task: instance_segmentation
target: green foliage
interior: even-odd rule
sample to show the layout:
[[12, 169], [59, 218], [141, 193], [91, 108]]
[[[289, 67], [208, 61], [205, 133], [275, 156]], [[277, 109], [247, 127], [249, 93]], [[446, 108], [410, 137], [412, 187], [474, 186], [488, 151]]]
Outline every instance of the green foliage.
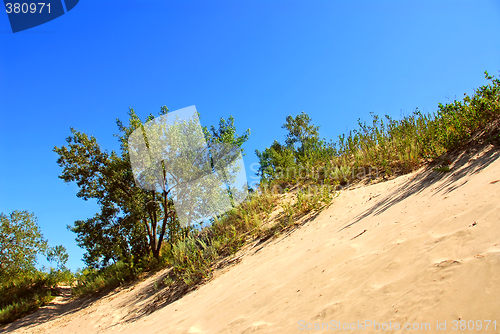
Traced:
[[217, 251], [213, 245], [208, 245], [202, 240], [197, 240], [193, 235], [174, 245], [172, 253], [174, 273], [173, 274], [181, 280], [188, 286], [190, 286], [210, 276], [210, 267], [218, 255]]
[[296, 162], [293, 149], [282, 145], [277, 141], [275, 140], [270, 148], [266, 148], [263, 152], [256, 150], [256, 154], [259, 159], [259, 167], [258, 174], [264, 179], [279, 179], [287, 181], [292, 180], [297, 176], [294, 174], [289, 174], [288, 171], [294, 171], [296, 166]]
[[57, 292], [53, 288], [54, 279], [46, 273], [38, 271], [33, 271], [1, 282], [0, 287], [0, 324], [5, 324], [13, 321], [35, 310], [39, 307], [45, 305], [53, 299]]
[[210, 145], [218, 143], [232, 144], [240, 147], [249, 139], [250, 133], [250, 129], [248, 129], [241, 135], [237, 135], [234, 123], [234, 117], [230, 116], [227, 120], [220, 118], [219, 127], [218, 129], [212, 125], [209, 130], [205, 125], [202, 129], [204, 133], [206, 141]]
[[347, 166], [335, 166], [331, 174], [332, 179], [337, 180], [340, 184], [344, 184], [350, 180], [351, 179], [352, 171], [351, 167]]
[[142, 270], [136, 268], [131, 264], [120, 261], [116, 263], [100, 270], [89, 268], [84, 269], [76, 274], [75, 278], [76, 280], [76, 285], [72, 290], [74, 297], [80, 297], [101, 292], [107, 289], [114, 288], [123, 284], [126, 282], [138, 277]]
[[[274, 181], [277, 183], [290, 184], [302, 179], [311, 179], [315, 176], [308, 177], [311, 168], [320, 167], [326, 164], [335, 151], [332, 145], [319, 139], [318, 129], [320, 128], [311, 123], [311, 118], [303, 112], [295, 117], [287, 116], [286, 123], [281, 127], [288, 130], [285, 146], [275, 140], [270, 148], [266, 148], [263, 152], [256, 150], [256, 154], [259, 159], [260, 166], [257, 174], [261, 176], [263, 183]], [[315, 164], [311, 165], [314, 160]]]
[[[127, 155], [127, 136], [142, 123], [132, 110], [128, 128], [118, 121], [122, 136], [122, 155], [103, 153], [93, 139], [75, 132], [73, 140], [85, 146], [56, 149], [61, 156], [60, 163], [64, 166], [63, 179], [77, 182], [80, 187], [79, 197], [98, 199], [103, 206], [102, 212], [86, 222], [77, 222], [74, 228], [88, 253], [89, 259], [104, 259], [118, 261], [100, 269], [88, 268], [77, 274], [77, 286], [74, 290], [75, 295], [80, 296], [97, 292], [120, 285], [127, 281], [139, 277], [143, 272], [170, 265], [172, 269], [169, 276], [161, 283], [165, 286], [181, 285], [188, 287], [210, 278], [215, 265], [225, 257], [232, 256], [251, 240], [268, 238], [297, 223], [300, 217], [327, 207], [338, 193], [336, 188], [370, 175], [372, 170], [385, 176], [412, 171], [426, 161], [437, 158], [445, 152], [466, 146], [475, 135], [500, 118], [500, 81], [486, 73], [486, 77], [491, 83], [476, 90], [473, 96], [439, 107], [437, 113], [423, 114], [417, 109], [414, 113], [399, 120], [373, 115], [370, 124], [358, 120], [358, 128], [330, 143], [319, 139], [319, 127], [315, 126], [308, 115], [303, 113], [294, 117], [288, 116], [283, 126], [288, 132], [284, 145], [276, 141], [262, 152], [256, 151], [261, 166], [257, 174], [261, 176], [259, 191], [254, 192], [239, 206], [213, 220], [209, 226], [201, 230], [193, 229], [175, 230], [167, 245], [156, 244], [157, 253], [152, 255], [151, 236], [151, 217], [155, 212], [160, 218], [162, 206], [170, 205], [156, 194], [138, 189], [134, 186]], [[231, 116], [228, 120], [221, 119], [218, 129], [202, 128], [208, 144], [231, 143], [239, 146], [248, 139], [248, 130], [240, 136], [236, 135], [234, 120]], [[295, 201], [281, 204], [284, 210], [275, 225], [269, 226], [269, 219], [279, 197], [266, 190], [285, 188], [285, 192], [290, 192], [289, 186], [293, 183], [299, 184]], [[447, 162], [434, 170], [440, 172], [450, 171]], [[500, 136], [499, 131], [488, 138], [494, 144]], [[147, 252], [137, 252], [145, 244]], [[133, 201], [126, 198], [128, 191]], [[168, 112], [165, 106], [160, 114]]]
[[447, 173], [451, 171], [449, 166], [445, 165], [438, 167], [432, 169], [435, 171], [441, 173]]
[[193, 231], [188, 238], [177, 242], [168, 256], [168, 261], [173, 267], [172, 276], [168, 278], [169, 286], [173, 282], [181, 283], [190, 286], [210, 277], [215, 263], [218, 259], [235, 254], [249, 239], [259, 236], [262, 231], [260, 227], [262, 222], [270, 216], [275, 199], [270, 195], [259, 195], [254, 193], [236, 208], [214, 220], [210, 226], [198, 232]]
[[[68, 228], [77, 234], [77, 244], [86, 250], [84, 261], [90, 266], [107, 265], [110, 260], [117, 261], [130, 258], [132, 254], [145, 255], [150, 249], [150, 244], [147, 239], [146, 226], [146, 216], [151, 210], [146, 209], [144, 204], [156, 199], [153, 194], [145, 193], [135, 185], [126, 149], [123, 145], [126, 140], [122, 138], [122, 154], [120, 155], [113, 151], [110, 153], [103, 151], [95, 138], [71, 128], [72, 136], [67, 138], [68, 146], [55, 147], [54, 151], [59, 155], [58, 164], [64, 169], [60, 177], [66, 182], [76, 182], [79, 188], [77, 196], [86, 200], [92, 198], [96, 199], [102, 210], [90, 219], [76, 221], [73, 226]], [[119, 120], [117, 123], [124, 136], [132, 132], [134, 128], [140, 125], [140, 121], [134, 111], [130, 109], [130, 127], [125, 127]]]
[[318, 133], [319, 127], [312, 124], [310, 124], [311, 120], [309, 116], [303, 112], [294, 118], [290, 115], [286, 117], [286, 122], [281, 128], [288, 130], [286, 141], [286, 146], [295, 150], [297, 156], [304, 156], [315, 144], [319, 142], [319, 135]]
[[34, 311], [39, 307], [48, 304], [58, 293], [56, 289], [57, 285], [62, 283], [68, 285], [72, 285], [74, 277], [72, 273], [66, 269], [62, 270], [52, 270], [49, 272], [45, 272], [37, 270], [27, 271], [20, 274], [3, 279], [0, 284], [0, 324], [11, 322], [21, 317]]
[[[77, 195], [85, 200], [92, 198], [97, 200], [102, 210], [93, 217], [77, 221], [69, 229], [76, 233], [79, 246], [85, 249], [84, 260], [87, 265], [96, 268], [104, 268], [112, 262], [123, 262], [132, 263], [151, 254], [158, 260], [165, 240], [171, 245], [187, 237], [191, 228], [181, 227], [175, 211], [170, 191], [165, 181], [161, 185], [162, 191], [143, 190], [135, 182], [130, 161], [129, 148], [129, 138], [136, 129], [144, 129], [143, 123], [134, 110], [130, 108], [128, 125], [117, 119], [117, 124], [120, 132], [117, 136], [121, 144], [119, 153], [103, 151], [94, 137], [71, 129], [71, 136], [67, 139], [68, 145], [53, 150], [59, 155], [58, 163], [63, 169], [60, 178], [67, 182], [76, 182], [79, 188]], [[233, 116], [226, 120], [221, 118], [218, 130], [212, 126], [210, 130], [203, 128], [203, 134], [209, 145], [216, 143], [226, 143], [240, 146], [248, 139], [249, 129], [240, 136], [236, 134]], [[177, 126], [166, 131], [167, 136], [183, 130]], [[189, 146], [190, 142], [185, 140], [176, 142], [180, 147]], [[165, 106], [160, 109], [159, 116], [165, 115], [170, 111]], [[144, 137], [147, 147], [155, 144]], [[153, 115], [149, 115], [144, 122], [155, 119]], [[180, 171], [188, 169], [181, 166], [177, 166]], [[166, 172], [164, 164], [162, 164], [163, 176]], [[196, 130], [187, 132], [196, 134]]]
[[295, 210], [293, 205], [289, 203], [282, 203], [282, 206], [284, 214], [287, 220], [287, 223], [292, 221], [292, 219], [295, 214]]
[[[383, 119], [373, 113], [371, 125], [359, 120], [357, 129], [351, 131], [346, 135], [341, 135], [335, 143], [328, 143], [319, 140], [317, 127], [311, 124], [311, 118], [303, 113], [295, 117], [288, 116], [283, 127], [289, 131], [286, 137], [286, 146], [276, 141], [262, 152], [256, 151], [260, 164], [261, 187], [270, 189], [275, 184], [286, 184], [329, 183], [333, 181], [344, 184], [369, 176], [374, 171], [383, 176], [410, 172], [425, 162], [436, 158], [448, 151], [457, 149], [467, 145], [475, 133], [482, 130], [500, 117], [500, 80], [485, 72], [486, 79], [491, 82], [477, 89], [472, 96], [465, 95], [463, 101], [457, 101], [444, 105], [440, 104], [437, 113], [423, 114], [417, 109], [414, 113], [398, 121], [387, 116]], [[494, 144], [497, 140], [491, 135], [489, 141]]]
[[308, 213], [315, 211], [319, 211], [330, 205], [333, 199], [338, 193], [334, 191], [334, 186], [329, 184], [317, 185], [309, 184], [311, 185], [305, 186], [298, 190], [296, 199], [294, 203], [283, 203], [282, 206], [284, 210], [285, 226], [289, 224], [294, 224], [298, 218]]
[[100, 269], [87, 268], [77, 273], [75, 278], [77, 283], [73, 291], [74, 296], [80, 297], [101, 292], [121, 285], [138, 277], [146, 271], [159, 269], [167, 265], [172, 266], [171, 275], [164, 280], [163, 285], [167, 286], [178, 284], [190, 286], [210, 277], [213, 270], [214, 263], [222, 257], [235, 254], [245, 243], [248, 239], [261, 234], [260, 224], [271, 213], [274, 202], [273, 196], [267, 195], [260, 196], [255, 193], [238, 207], [214, 220], [211, 225], [200, 231], [191, 231], [186, 238], [179, 240], [171, 246], [166, 244], [162, 249], [161, 256], [159, 261], [152, 257], [147, 257], [131, 262], [119, 262]]
[[26, 211], [13, 211], [10, 215], [0, 214], [0, 280], [5, 280], [11, 277], [18, 275], [24, 272], [30, 272], [35, 270], [36, 260], [36, 255], [45, 253], [48, 247], [47, 242], [43, 237], [36, 218], [33, 214]]
[[49, 262], [55, 262], [56, 264], [56, 270], [59, 271], [63, 271], [66, 269], [65, 265], [67, 262], [69, 257], [66, 250], [62, 245], [59, 245], [48, 249], [46, 254], [48, 263]]
[[[13, 321], [49, 302], [57, 292], [54, 288], [60, 283], [72, 284], [73, 279], [72, 273], [64, 266], [69, 257], [64, 246], [49, 247], [41, 232], [34, 214], [23, 211], [14, 211], [10, 215], [0, 214], [0, 324]], [[56, 262], [57, 268], [51, 268], [49, 272], [44, 272], [36, 269], [36, 255], [46, 255], [49, 262]]]

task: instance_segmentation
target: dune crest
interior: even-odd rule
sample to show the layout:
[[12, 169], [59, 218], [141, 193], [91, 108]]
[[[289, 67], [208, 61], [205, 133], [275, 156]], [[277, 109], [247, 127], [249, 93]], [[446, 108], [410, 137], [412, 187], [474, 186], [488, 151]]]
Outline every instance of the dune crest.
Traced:
[[[475, 152], [471, 148], [454, 159], [449, 173], [439, 173], [430, 166], [392, 180], [343, 192], [330, 207], [292, 233], [267, 241], [265, 247], [255, 247], [241, 258], [240, 262], [218, 272], [215, 278], [171, 304], [162, 304], [153, 284], [164, 277], [166, 271], [159, 272], [137, 285], [112, 292], [97, 300], [74, 302], [73, 307], [52, 318], [38, 319], [43, 309], [4, 328], [6, 332], [25, 333], [251, 333], [329, 332], [325, 326], [366, 325], [366, 333], [372, 332], [375, 324], [392, 326], [382, 332], [396, 332], [394, 324], [430, 325], [430, 333], [446, 323], [446, 330], [451, 332], [453, 324], [473, 320], [475, 326], [482, 325], [483, 333], [500, 333], [500, 161], [498, 147], [490, 145]], [[485, 331], [486, 320], [491, 321]], [[346, 332], [357, 332], [351, 327]]]

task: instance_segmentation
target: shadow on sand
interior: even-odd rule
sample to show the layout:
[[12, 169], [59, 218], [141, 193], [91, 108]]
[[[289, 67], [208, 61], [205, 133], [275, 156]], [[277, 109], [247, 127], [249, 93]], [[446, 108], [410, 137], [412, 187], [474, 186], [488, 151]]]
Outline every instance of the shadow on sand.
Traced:
[[[204, 280], [192, 286], [188, 286], [184, 284], [178, 284], [164, 288], [161, 292], [154, 289], [155, 281], [158, 287], [164, 279], [170, 274], [168, 272], [149, 284], [144, 290], [148, 292], [141, 294], [140, 298], [135, 298], [126, 302], [140, 305], [131, 313], [122, 319], [121, 323], [132, 323], [148, 315], [173, 303], [186, 295], [192, 291], [196, 290], [211, 279]], [[248, 249], [238, 256], [232, 258], [228, 257], [224, 258], [218, 264], [214, 264], [216, 269], [220, 269], [227, 268], [239, 262], [244, 255], [257, 253], [274, 240], [274, 233], [270, 233], [261, 237]], [[315, 219], [320, 212], [312, 212], [298, 216], [300, 223], [295, 225], [290, 225], [286, 228], [280, 230], [281, 234], [278, 242], [286, 238], [309, 222]], [[148, 303], [142, 303], [151, 296], [156, 295], [152, 301]]]
[[[456, 154], [451, 160], [453, 165], [451, 173], [440, 173], [433, 170], [437, 163], [433, 163], [412, 178], [397, 187], [367, 210], [354, 218], [352, 222], [345, 226], [341, 230], [351, 226], [371, 215], [379, 215], [394, 205], [415, 194], [419, 193], [427, 188], [435, 186], [436, 183], [441, 182], [432, 196], [439, 193], [447, 194], [464, 185], [467, 181], [464, 177], [480, 172], [494, 161], [500, 157], [500, 151], [498, 146], [488, 145], [481, 148], [473, 147]], [[168, 277], [170, 271], [166, 271], [146, 285], [139, 294], [126, 300], [122, 304], [137, 305], [136, 309], [131, 312], [120, 321], [109, 327], [113, 327], [121, 323], [132, 323], [178, 300], [190, 292], [195, 290], [205, 283], [205, 280], [191, 287], [184, 284], [168, 287], [158, 291], [158, 287], [163, 285], [163, 280]], [[40, 309], [33, 313], [1, 328], [0, 332], [10, 332], [23, 327], [24, 329], [47, 322], [54, 318], [72, 314], [92, 305], [94, 301], [104, 297], [104, 293], [99, 295], [70, 301], [70, 291], [61, 290], [63, 298], [59, 303], [53, 303]], [[279, 238], [284, 239], [317, 216], [320, 212], [309, 215], [304, 215], [301, 223], [282, 230], [285, 234]], [[272, 240], [272, 234], [261, 238], [253, 247], [253, 254], [259, 251]], [[471, 159], [471, 155], [477, 154], [477, 158]], [[228, 266], [228, 261], [224, 266]]]
[[[351, 226], [371, 215], [379, 215], [394, 205], [415, 194], [419, 193], [425, 189], [434, 186], [437, 182], [442, 182], [435, 190], [433, 196], [439, 193], [447, 194], [464, 185], [468, 181], [463, 177], [480, 172], [490, 164], [500, 157], [500, 151], [498, 146], [490, 145], [481, 147], [472, 147], [458, 154], [450, 154], [453, 166], [451, 172], [447, 173], [440, 173], [433, 170], [438, 164], [433, 162], [421, 172], [417, 174], [412, 178], [399, 186], [379, 201], [369, 209], [354, 218], [352, 222], [342, 228], [342, 230]], [[477, 153], [477, 158], [470, 158]]]
[[26, 329], [32, 327], [43, 324], [57, 317], [73, 314], [91, 305], [99, 297], [89, 297], [75, 300], [71, 300], [71, 287], [58, 287], [59, 295], [52, 302], [47, 305], [42, 307], [30, 314], [9, 324], [6, 325], [0, 329], [0, 333], [8, 333], [20, 328]]

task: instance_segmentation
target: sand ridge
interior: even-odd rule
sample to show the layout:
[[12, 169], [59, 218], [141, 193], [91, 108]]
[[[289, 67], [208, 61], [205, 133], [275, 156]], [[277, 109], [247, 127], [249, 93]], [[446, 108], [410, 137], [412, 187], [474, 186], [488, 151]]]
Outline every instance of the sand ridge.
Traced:
[[[161, 305], [153, 313], [145, 311], [155, 298], [154, 282], [162, 279], [167, 271], [162, 271], [135, 286], [116, 290], [97, 300], [85, 303], [43, 322], [35, 320], [38, 312], [5, 327], [5, 332], [26, 333], [247, 333], [253, 332], [268, 333], [339, 332], [331, 330], [306, 330], [314, 324], [362, 323], [366, 320], [382, 323], [416, 324], [429, 323], [433, 333], [439, 323], [447, 322], [447, 331], [451, 331], [453, 321], [482, 320], [496, 320], [496, 331], [491, 323], [485, 333], [500, 333], [500, 163], [498, 148], [490, 145], [479, 151], [465, 152], [455, 159], [450, 173], [440, 174], [427, 167], [392, 180], [343, 192], [330, 207], [292, 233], [268, 241], [265, 247], [255, 247], [236, 264], [218, 274], [216, 278], [201, 286], [173, 303]], [[378, 331], [366, 326], [366, 333], [376, 332], [395, 333], [394, 329]], [[361, 332], [355, 329], [342, 332]]]

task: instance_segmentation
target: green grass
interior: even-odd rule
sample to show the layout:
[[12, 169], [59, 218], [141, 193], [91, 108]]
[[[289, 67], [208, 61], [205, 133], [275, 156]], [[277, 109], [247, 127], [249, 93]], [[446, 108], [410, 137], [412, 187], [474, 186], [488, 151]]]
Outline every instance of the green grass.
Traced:
[[193, 233], [187, 238], [178, 242], [173, 248], [169, 260], [173, 268], [171, 280], [190, 286], [211, 277], [214, 264], [222, 258], [233, 255], [249, 240], [259, 236], [262, 231], [261, 226], [271, 213], [275, 200], [274, 196], [268, 194], [260, 196], [256, 194], [251, 194], [249, 199], [236, 208], [230, 211], [213, 221], [212, 225], [199, 233]]
[[87, 268], [76, 274], [75, 281], [76, 279], [76, 284], [72, 291], [72, 295], [75, 297], [83, 297], [89, 295], [96, 294], [109, 289], [115, 288], [140, 276], [143, 271], [142, 268], [136, 268], [131, 264], [120, 261], [101, 270]]
[[[274, 147], [263, 152], [261, 160], [266, 166], [262, 172], [261, 186], [269, 189], [277, 185], [287, 187], [297, 184], [332, 182], [337, 182], [341, 185], [358, 181], [371, 171], [376, 171], [377, 175], [382, 177], [408, 173], [448, 152], [460, 149], [470, 144], [471, 140], [500, 144], [500, 129], [488, 129], [492, 124], [500, 118], [500, 80], [484, 72], [490, 83], [475, 90], [472, 96], [464, 95], [463, 101], [454, 101], [445, 105], [439, 104], [437, 112], [425, 114], [418, 110], [398, 121], [388, 116], [382, 117], [372, 114], [371, 122], [358, 121], [358, 128], [340, 136], [337, 141], [328, 143], [316, 140], [315, 144], [300, 150], [275, 143]], [[481, 135], [482, 130], [490, 133]]]
[[[210, 226], [200, 231], [193, 231], [186, 237], [171, 245], [166, 245], [162, 251], [162, 260], [156, 263], [149, 257], [137, 265], [119, 262], [102, 270], [86, 269], [77, 275], [78, 284], [74, 289], [74, 295], [81, 296], [95, 293], [117, 286], [140, 276], [144, 271], [167, 267], [171, 267], [170, 275], [156, 288], [195, 285], [211, 277], [216, 263], [235, 254], [246, 244], [280, 234], [284, 230], [296, 224], [299, 218], [327, 207], [338, 193], [338, 188], [365, 178], [376, 178], [411, 172], [424, 164], [435, 160], [447, 152], [460, 149], [470, 144], [472, 139], [481, 140], [481, 131], [489, 132], [484, 141], [500, 145], [500, 129], [487, 128], [500, 119], [500, 80], [485, 73], [490, 83], [477, 89], [472, 96], [465, 95], [463, 100], [441, 105], [435, 113], [423, 114], [418, 110], [400, 120], [372, 115], [371, 124], [358, 120], [358, 128], [340, 136], [336, 142], [311, 141], [299, 150], [279, 144], [273, 144], [276, 149], [268, 149], [261, 156], [265, 158], [266, 166], [263, 170], [259, 192], [252, 193], [244, 203], [214, 220]], [[298, 188], [295, 201], [282, 203], [281, 197], [272, 193], [271, 189], [283, 190], [286, 194], [293, 188]], [[274, 225], [269, 223], [271, 213], [280, 204], [284, 213], [276, 218]], [[446, 173], [450, 171], [449, 162], [434, 168], [436, 172]]]
[[439, 173], [447, 173], [451, 171], [450, 167], [446, 165], [444, 165], [442, 166], [433, 168], [433, 170]]
[[178, 241], [173, 245], [165, 245], [162, 250], [162, 260], [157, 264], [153, 258], [144, 259], [141, 264], [137, 265], [121, 262], [109, 266], [101, 270], [86, 268], [75, 276], [77, 284], [73, 289], [73, 296], [78, 297], [90, 295], [114, 288], [139, 277], [146, 271], [153, 271], [167, 267], [173, 268], [170, 275], [162, 285], [167, 286], [181, 284], [189, 287], [211, 277], [214, 264], [222, 258], [233, 255], [249, 240], [260, 236], [262, 232], [261, 225], [269, 216], [275, 203], [276, 196], [251, 194], [247, 201], [213, 221], [211, 225], [201, 231], [193, 231], [185, 238]]
[[6, 324], [32, 312], [42, 306], [47, 304], [58, 294], [54, 288], [59, 281], [70, 279], [66, 272], [57, 272], [47, 273], [39, 271], [32, 271], [34, 272], [21, 273], [15, 277], [3, 278], [0, 284], [0, 324]]

